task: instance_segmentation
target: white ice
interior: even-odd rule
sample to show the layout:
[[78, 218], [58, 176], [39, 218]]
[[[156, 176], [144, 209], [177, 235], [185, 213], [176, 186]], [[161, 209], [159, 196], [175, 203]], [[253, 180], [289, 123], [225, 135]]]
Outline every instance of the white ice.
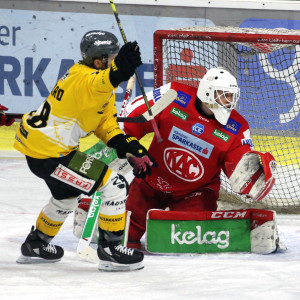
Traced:
[[20, 246], [34, 224], [41, 209], [48, 201], [50, 194], [44, 182], [31, 174], [24, 159], [19, 157], [10, 158], [5, 157], [2, 152], [0, 160], [0, 226], [1, 230], [0, 239], [0, 299], [104, 299], [131, 299], [228, 299], [232, 300], [255, 299], [300, 299], [300, 215], [278, 215], [278, 225], [280, 237], [288, 248], [287, 252], [268, 255], [258, 255], [246, 253], [209, 254], [193, 255], [167, 256], [146, 255], [144, 262], [145, 268], [138, 271], [118, 273], [111, 273], [99, 272], [96, 264], [85, 262], [78, 258], [76, 254], [77, 240], [72, 233], [72, 215], [68, 218], [54, 242], [65, 248], [65, 255], [61, 262], [51, 264], [29, 265], [20, 265], [15, 262], [20, 253]]

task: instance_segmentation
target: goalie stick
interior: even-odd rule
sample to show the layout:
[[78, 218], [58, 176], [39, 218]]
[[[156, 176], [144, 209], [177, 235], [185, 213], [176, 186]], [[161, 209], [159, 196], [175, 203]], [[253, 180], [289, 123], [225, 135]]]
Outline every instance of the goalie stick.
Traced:
[[[163, 110], [171, 103], [174, 101], [177, 96], [177, 92], [172, 89], [168, 91], [152, 106], [152, 111], [153, 115], [151, 116], [156, 116], [158, 114]], [[152, 119], [150, 115], [149, 114], [147, 110], [145, 113], [139, 116], [135, 117], [117, 117], [117, 121], [120, 122], [143, 123], [146, 122]], [[5, 115], [9, 115], [13, 118], [20, 119], [22, 118], [22, 114], [12, 114], [8, 113]]]
[[[99, 194], [95, 197], [99, 197], [101, 203], [100, 192], [96, 192], [93, 196], [90, 205], [89, 209], [83, 229], [78, 245], [77, 249], [77, 253], [80, 258], [89, 262], [98, 264], [99, 260], [96, 249], [92, 248], [90, 245], [97, 222], [99, 214], [100, 202], [99, 206], [94, 198], [97, 193]], [[122, 242], [123, 246], [127, 246], [129, 228], [130, 222], [131, 211], [126, 211], [125, 226]], [[89, 218], [90, 210], [95, 211], [95, 214]], [[96, 211], [92, 208], [92, 207], [96, 207]]]
[[[145, 91], [138, 72], [137, 73], [137, 69], [135, 69], [135, 75], [142, 93], [143, 98], [149, 115], [149, 120], [150, 120], [156, 136], [158, 142], [162, 142], [162, 139], [160, 134], [156, 123], [154, 118], [153, 111], [150, 107]], [[110, 0], [110, 2], [115, 18], [117, 23], [124, 42], [125, 44], [127, 43], [127, 39], [123, 28], [117, 11], [113, 0]]]
[[93, 194], [93, 195], [88, 212], [82, 232], [81, 236], [79, 240], [77, 248], [77, 252], [78, 256], [84, 260], [91, 262], [95, 262], [99, 261], [96, 251], [90, 245], [93, 234], [94, 231], [96, 226], [99, 214], [99, 210], [101, 203], [101, 193], [97, 191]]
[[[152, 112], [155, 117], [158, 114], [162, 111], [174, 101], [177, 96], [177, 92], [175, 90], [171, 89], [170, 89], [152, 106]], [[149, 114], [147, 110], [145, 113], [139, 116], [135, 117], [117, 117], [117, 121], [120, 122], [128, 122], [143, 123], [148, 121], [151, 120], [151, 116]]]

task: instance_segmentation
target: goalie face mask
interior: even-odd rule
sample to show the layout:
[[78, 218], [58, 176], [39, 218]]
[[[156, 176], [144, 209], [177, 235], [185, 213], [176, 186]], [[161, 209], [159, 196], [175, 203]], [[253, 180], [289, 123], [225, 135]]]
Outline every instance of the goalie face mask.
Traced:
[[226, 125], [229, 118], [232, 110], [236, 107], [239, 97], [240, 92], [235, 77], [230, 74], [229, 72], [222, 68], [214, 68], [209, 70], [201, 80], [197, 92], [197, 96], [202, 102], [206, 103], [207, 107], [212, 111], [216, 118], [222, 125]]

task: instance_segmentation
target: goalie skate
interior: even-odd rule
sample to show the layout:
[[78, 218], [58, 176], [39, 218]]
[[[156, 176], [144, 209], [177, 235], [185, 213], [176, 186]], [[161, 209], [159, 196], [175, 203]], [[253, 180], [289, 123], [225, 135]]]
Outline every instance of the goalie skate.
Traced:
[[30, 233], [21, 247], [21, 255], [16, 262], [22, 264], [31, 264], [48, 263], [52, 263], [60, 261], [64, 254], [64, 249], [59, 246], [53, 245], [48, 243], [44, 241], [39, 238], [37, 230], [34, 230], [33, 225]]
[[107, 271], [111, 272], [116, 271], [130, 271], [142, 269], [144, 267], [142, 263], [144, 257], [143, 253], [134, 249], [129, 248], [122, 246], [120, 242], [101, 242], [98, 246], [97, 253], [100, 260], [98, 268], [101, 271]]

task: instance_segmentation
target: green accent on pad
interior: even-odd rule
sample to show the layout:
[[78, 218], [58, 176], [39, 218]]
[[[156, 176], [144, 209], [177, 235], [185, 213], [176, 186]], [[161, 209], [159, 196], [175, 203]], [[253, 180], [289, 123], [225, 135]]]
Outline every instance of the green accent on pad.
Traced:
[[206, 253], [229, 252], [239, 252], [241, 251], [250, 252], [250, 219], [226, 220], [185, 221], [171, 220], [155, 220], [147, 219], [147, 228], [146, 243], [148, 251], [154, 253]]
[[73, 157], [68, 166], [69, 168], [86, 177], [92, 179], [96, 181], [102, 176], [104, 175], [107, 169], [107, 168], [106, 164], [98, 160], [93, 157], [86, 154], [82, 152], [76, 151], [76, 153]]

